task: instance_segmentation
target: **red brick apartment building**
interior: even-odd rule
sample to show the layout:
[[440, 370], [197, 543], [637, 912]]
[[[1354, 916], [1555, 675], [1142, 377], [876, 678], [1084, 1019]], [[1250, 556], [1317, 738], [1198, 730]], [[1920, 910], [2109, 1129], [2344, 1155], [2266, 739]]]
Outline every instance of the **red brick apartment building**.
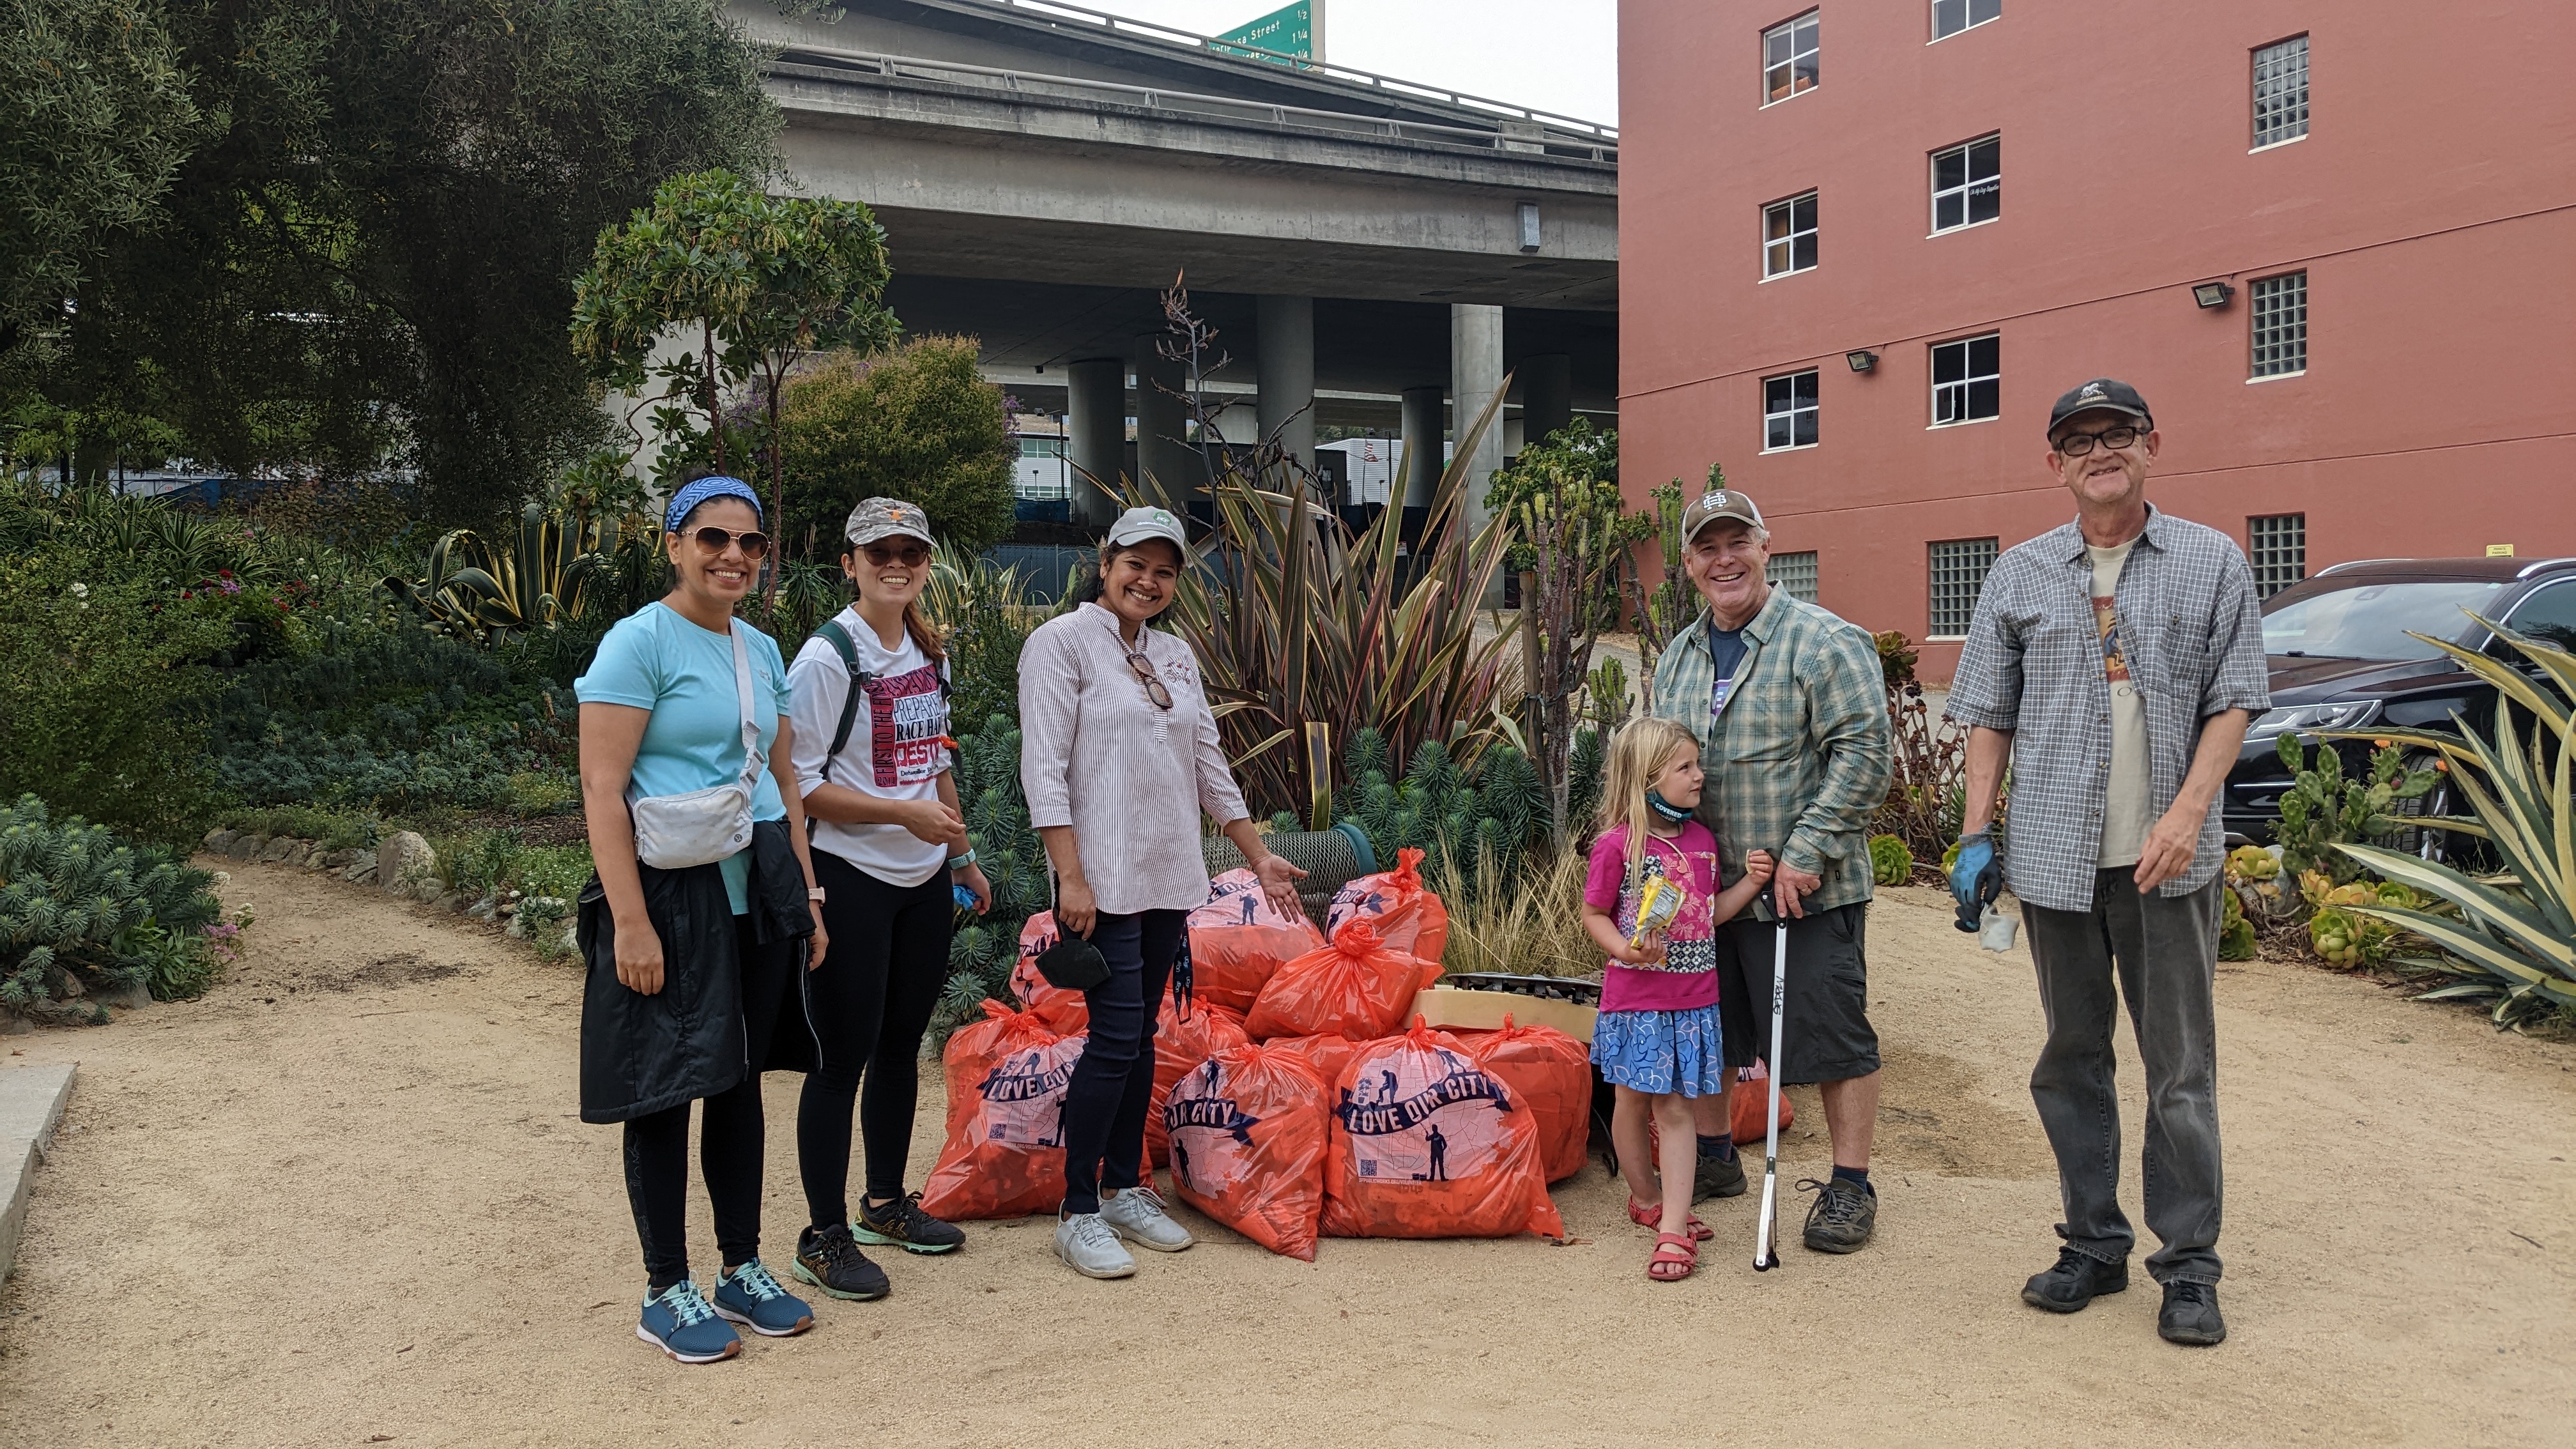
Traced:
[[[1713, 460], [1772, 520], [1775, 579], [1855, 621], [1936, 641], [1961, 635], [1988, 560], [2072, 515], [2043, 466], [2045, 416], [2056, 394], [2096, 374], [2132, 381], [2154, 407], [2164, 443], [2150, 497], [2246, 543], [2268, 591], [2339, 560], [2385, 556], [2576, 553], [2576, 7], [2565, 0], [2169, 0], [2145, 6], [2042, 0], [1647, 0], [1621, 0], [1621, 428], [1627, 489], [1702, 478]], [[1925, 648], [1926, 676], [1947, 677], [1957, 646]]]

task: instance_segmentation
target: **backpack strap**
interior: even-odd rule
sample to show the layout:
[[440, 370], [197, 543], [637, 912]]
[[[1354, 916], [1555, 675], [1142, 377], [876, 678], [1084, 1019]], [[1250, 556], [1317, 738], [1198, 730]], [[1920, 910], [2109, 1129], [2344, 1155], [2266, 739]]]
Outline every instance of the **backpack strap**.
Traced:
[[859, 669], [854, 641], [837, 620], [826, 620], [816, 629], [816, 636], [826, 639], [834, 648], [844, 664], [851, 681], [835, 734], [823, 764], [822, 781], [828, 783], [833, 759], [845, 748], [852, 734], [860, 697], [877, 676]]

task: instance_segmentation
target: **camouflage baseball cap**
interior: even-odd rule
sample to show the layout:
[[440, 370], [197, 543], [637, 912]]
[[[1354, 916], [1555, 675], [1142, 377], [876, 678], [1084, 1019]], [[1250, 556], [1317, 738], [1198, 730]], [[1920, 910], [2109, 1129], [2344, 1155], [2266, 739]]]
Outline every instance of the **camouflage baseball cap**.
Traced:
[[844, 533], [852, 546], [862, 546], [895, 535], [912, 536], [926, 543], [934, 543], [925, 514], [920, 505], [884, 497], [871, 497], [861, 501], [849, 516]]
[[1739, 490], [1720, 488], [1705, 492], [1686, 505], [1681, 524], [1681, 535], [1685, 544], [1711, 523], [1723, 519], [1737, 520], [1756, 530], [1765, 528], [1759, 509], [1751, 499]]

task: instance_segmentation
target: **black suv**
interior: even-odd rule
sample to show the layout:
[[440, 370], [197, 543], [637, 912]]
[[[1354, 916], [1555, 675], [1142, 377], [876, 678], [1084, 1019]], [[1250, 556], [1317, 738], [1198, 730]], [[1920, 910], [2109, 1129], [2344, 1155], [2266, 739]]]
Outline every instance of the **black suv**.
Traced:
[[[2272, 708], [2256, 720], [2224, 790], [2223, 821], [2231, 837], [2270, 844], [2289, 776], [2276, 753], [2280, 734], [2387, 726], [2449, 729], [2453, 711], [2481, 731], [2491, 722], [2495, 690], [2408, 632], [2419, 632], [2507, 658], [2521, 658], [2462, 612], [2471, 611], [2546, 642], [2576, 648], [2576, 557], [2533, 560], [2509, 558], [2385, 559], [2338, 564], [2273, 596], [2262, 609]], [[2348, 776], [2367, 766], [2368, 745], [2351, 740], [2339, 744]], [[2455, 813], [2444, 786], [2407, 812]]]

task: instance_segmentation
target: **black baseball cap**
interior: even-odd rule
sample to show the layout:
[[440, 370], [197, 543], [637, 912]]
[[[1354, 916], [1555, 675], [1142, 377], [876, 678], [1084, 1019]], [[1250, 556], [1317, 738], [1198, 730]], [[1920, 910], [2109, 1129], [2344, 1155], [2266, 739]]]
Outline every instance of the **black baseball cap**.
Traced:
[[2105, 410], [2123, 413], [2139, 418], [2152, 427], [2153, 419], [2146, 402], [2134, 388], [2124, 382], [2098, 377], [2064, 393], [2057, 400], [2050, 414], [2047, 431], [2052, 438], [2061, 425], [2070, 417], [2086, 411]]

